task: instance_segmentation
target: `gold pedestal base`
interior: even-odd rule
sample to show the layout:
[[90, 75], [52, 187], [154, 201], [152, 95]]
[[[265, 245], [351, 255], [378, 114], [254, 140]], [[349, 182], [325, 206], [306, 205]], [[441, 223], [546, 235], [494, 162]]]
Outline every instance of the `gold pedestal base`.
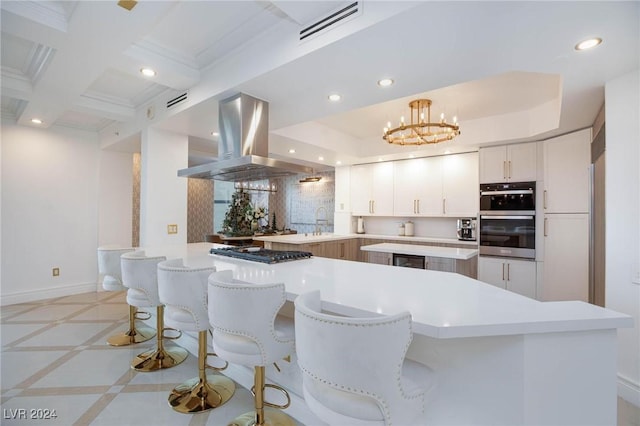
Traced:
[[162, 369], [170, 368], [181, 363], [186, 359], [188, 352], [184, 349], [180, 347], [169, 347], [171, 348], [155, 349], [140, 354], [131, 362], [131, 367], [137, 371], [145, 372], [156, 371]]
[[194, 378], [174, 388], [171, 393], [168, 399], [169, 405], [175, 410], [181, 413], [196, 413], [206, 411], [220, 406], [227, 402], [233, 395], [235, 391], [235, 383], [230, 379], [222, 375], [217, 374], [207, 375], [205, 383], [199, 378]]
[[139, 343], [144, 342], [151, 339], [156, 335], [156, 331], [154, 329], [147, 327], [138, 327], [134, 330], [129, 330], [125, 332], [114, 335], [108, 338], [107, 343], [112, 346], [125, 346]]
[[[264, 417], [263, 422], [259, 425], [271, 426], [295, 426], [296, 424], [295, 420], [283, 412], [278, 410], [264, 409]], [[256, 412], [252, 411], [244, 414], [238, 417], [231, 422], [230, 422], [228, 426], [251, 426], [258, 425], [256, 421]]]

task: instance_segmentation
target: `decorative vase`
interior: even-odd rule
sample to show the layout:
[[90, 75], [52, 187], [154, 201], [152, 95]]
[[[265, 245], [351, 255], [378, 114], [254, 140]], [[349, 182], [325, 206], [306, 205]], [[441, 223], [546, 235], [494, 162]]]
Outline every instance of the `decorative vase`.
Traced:
[[258, 228], [258, 222], [255, 220], [254, 219], [251, 223], [251, 229], [252, 231], [256, 231]]

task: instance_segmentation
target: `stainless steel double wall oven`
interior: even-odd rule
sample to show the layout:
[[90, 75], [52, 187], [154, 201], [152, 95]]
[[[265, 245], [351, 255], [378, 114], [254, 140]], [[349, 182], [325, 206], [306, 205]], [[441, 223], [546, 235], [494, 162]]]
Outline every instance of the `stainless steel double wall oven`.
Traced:
[[520, 182], [516, 183], [480, 184], [480, 210], [479, 249], [480, 255], [486, 255], [535, 259], [535, 197], [536, 191], [535, 182]]

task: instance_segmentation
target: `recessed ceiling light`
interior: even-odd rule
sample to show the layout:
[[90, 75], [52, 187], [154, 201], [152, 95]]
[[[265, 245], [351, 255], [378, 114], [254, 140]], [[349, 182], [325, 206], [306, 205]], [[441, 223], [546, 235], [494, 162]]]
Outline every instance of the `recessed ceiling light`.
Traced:
[[394, 82], [394, 80], [389, 78], [385, 78], [378, 81], [377, 84], [382, 87], [386, 87], [391, 86]]
[[380, 162], [384, 160], [382, 158], [377, 158], [379, 159], [376, 161]]
[[42, 124], [42, 120], [37, 118], [33, 118], [32, 120], [31, 118], [31, 122], [34, 124]]
[[341, 100], [341, 95], [334, 93], [335, 94], [330, 94], [328, 97], [329, 100], [333, 102], [336, 102]]
[[597, 46], [602, 43], [602, 39], [600, 38], [591, 38], [582, 41], [577, 44], [576, 43], [575, 50], [576, 50], [580, 51], [590, 49]]
[[339, 159], [337, 162], [336, 160], [336, 165], [341, 165], [342, 163]]
[[410, 158], [414, 158], [415, 157], [414, 154], [410, 154], [409, 157]]
[[288, 152], [292, 154], [296, 152], [295, 149], [289, 149], [289, 151]]
[[446, 155], [450, 154], [452, 152], [449, 150], [445, 150], [444, 153]]
[[219, 133], [217, 132], [211, 132], [211, 135], [215, 137], [219, 136]]
[[320, 161], [324, 161], [324, 157], [323, 156], [319, 156], [318, 159]]
[[156, 74], [155, 70], [145, 67], [146, 68], [141, 68], [140, 71], [144, 76], [149, 77], [154, 77]]

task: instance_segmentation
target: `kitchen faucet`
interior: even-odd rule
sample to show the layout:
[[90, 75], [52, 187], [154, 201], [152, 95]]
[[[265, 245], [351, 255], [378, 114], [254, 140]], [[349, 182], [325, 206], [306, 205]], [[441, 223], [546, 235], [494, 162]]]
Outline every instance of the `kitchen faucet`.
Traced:
[[[322, 225], [327, 226], [328, 224], [327, 214], [328, 215], [326, 208], [324, 206], [320, 206], [316, 209], [315, 216], [315, 228], [314, 235], [321, 235], [322, 233]], [[319, 219], [319, 215], [321, 211], [324, 211], [324, 219]]]

